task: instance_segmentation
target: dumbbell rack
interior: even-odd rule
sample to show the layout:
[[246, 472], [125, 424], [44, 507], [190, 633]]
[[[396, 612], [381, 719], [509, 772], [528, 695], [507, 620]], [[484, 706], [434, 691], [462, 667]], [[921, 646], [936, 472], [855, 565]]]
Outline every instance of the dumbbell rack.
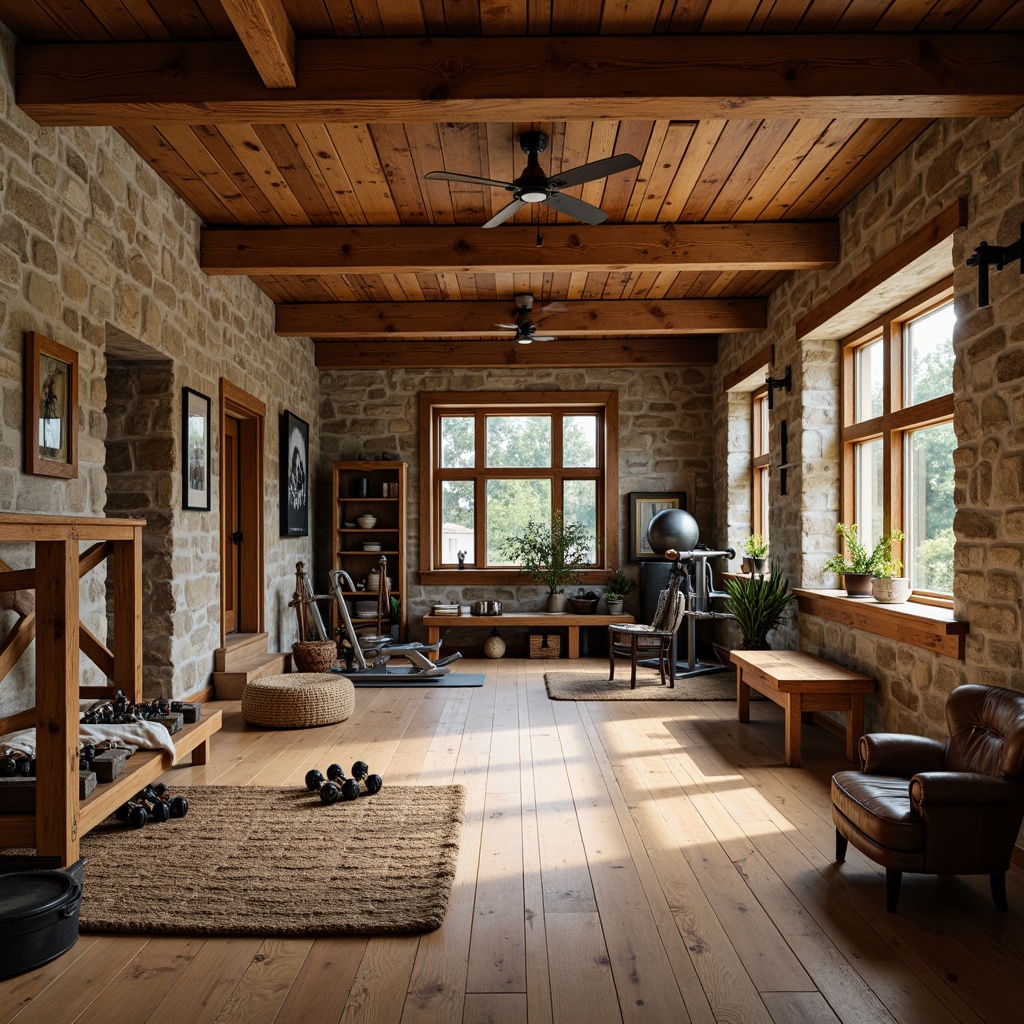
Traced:
[[[221, 728], [221, 712], [215, 711], [175, 734], [175, 758], [163, 751], [139, 751], [129, 759], [124, 776], [100, 786], [85, 800], [79, 801], [78, 754], [79, 697], [112, 699], [120, 689], [133, 704], [142, 701], [142, 520], [12, 514], [0, 514], [0, 542], [34, 544], [35, 567], [16, 570], [0, 559], [0, 591], [14, 594], [13, 608], [21, 618], [0, 646], [0, 681], [9, 673], [32, 641], [36, 639], [36, 706], [0, 720], [0, 734], [32, 726], [36, 727], [36, 814], [0, 814], [0, 848], [33, 847], [38, 855], [59, 857], [64, 866], [79, 860], [79, 840], [124, 801], [190, 752], [193, 764], [207, 763], [210, 736]], [[112, 651], [79, 620], [79, 579], [110, 558], [114, 597]], [[80, 652], [86, 654], [111, 682], [106, 686], [80, 687]]]

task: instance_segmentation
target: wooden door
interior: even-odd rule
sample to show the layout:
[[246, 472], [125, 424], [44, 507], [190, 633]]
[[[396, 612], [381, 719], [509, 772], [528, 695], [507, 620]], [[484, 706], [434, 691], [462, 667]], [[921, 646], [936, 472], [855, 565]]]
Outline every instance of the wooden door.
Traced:
[[244, 538], [241, 528], [240, 504], [239, 451], [240, 421], [228, 415], [224, 422], [222, 497], [224, 505], [224, 534], [223, 541], [225, 552], [223, 563], [222, 594], [224, 606], [224, 633], [230, 634], [238, 631], [238, 612], [239, 596], [242, 591], [241, 568], [241, 544]]

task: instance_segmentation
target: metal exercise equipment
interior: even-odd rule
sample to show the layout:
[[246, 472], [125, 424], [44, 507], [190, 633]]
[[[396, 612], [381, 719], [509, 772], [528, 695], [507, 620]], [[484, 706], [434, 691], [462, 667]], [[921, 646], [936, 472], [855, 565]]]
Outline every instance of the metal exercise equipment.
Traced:
[[[647, 538], [652, 550], [673, 563], [669, 581], [681, 577], [680, 589], [685, 596], [684, 618], [687, 626], [687, 657], [684, 663], [677, 662], [676, 679], [719, 671], [724, 666], [704, 664], [698, 660], [696, 652], [696, 627], [699, 620], [734, 619], [730, 613], [714, 611], [711, 606], [712, 599], [728, 597], [728, 593], [714, 590], [713, 572], [708, 560], [716, 557], [735, 558], [735, 549], [711, 550], [698, 545], [699, 528], [694, 518], [683, 509], [665, 509], [653, 517], [649, 524]], [[642, 664], [657, 667], [657, 663], [648, 661]]]

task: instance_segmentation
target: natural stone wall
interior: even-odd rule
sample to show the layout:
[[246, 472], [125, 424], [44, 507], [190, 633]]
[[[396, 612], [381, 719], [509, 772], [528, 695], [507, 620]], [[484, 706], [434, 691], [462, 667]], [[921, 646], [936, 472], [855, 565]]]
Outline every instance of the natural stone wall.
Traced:
[[[952, 265], [956, 311], [954, 388], [957, 431], [954, 612], [971, 623], [964, 663], [900, 643], [805, 616], [778, 637], [779, 646], [798, 646], [876, 675], [880, 692], [868, 702], [868, 727], [944, 736], [944, 702], [951, 689], [965, 682], [984, 682], [1024, 690], [1021, 608], [1024, 585], [1024, 288], [1018, 266], [991, 274], [992, 305], [977, 310], [975, 269], [965, 266], [965, 258], [981, 240], [1007, 246], [1017, 238], [1024, 215], [1024, 111], [1008, 118], [937, 121], [849, 204], [840, 217], [841, 264], [829, 271], [795, 273], [770, 298], [767, 332], [723, 339], [715, 376], [715, 493], [726, 493], [725, 457], [731, 407], [721, 394], [721, 379], [767, 343], [775, 344], [775, 372], [793, 366], [793, 391], [777, 393], [771, 421], [771, 552], [781, 559], [794, 584], [809, 587], [835, 586], [836, 581], [823, 575], [820, 566], [835, 549], [839, 474], [839, 340], [796, 343], [795, 322], [962, 196], [968, 197], [968, 228], [955, 233]], [[779, 422], [789, 420], [790, 493], [778, 494]], [[721, 529], [732, 513], [719, 505], [714, 513]]]
[[[711, 368], [644, 368], [632, 369], [540, 370], [322, 371], [320, 377], [321, 460], [319, 465], [317, 534], [326, 541], [318, 551], [317, 563], [322, 575], [331, 564], [330, 538], [331, 528], [331, 463], [391, 453], [409, 464], [408, 512], [409, 622], [415, 624], [434, 602], [497, 599], [506, 602], [506, 608], [541, 609], [545, 593], [539, 588], [426, 587], [418, 585], [419, 547], [419, 446], [418, 395], [424, 391], [573, 391], [616, 390], [619, 394], [620, 563], [636, 578], [636, 567], [628, 564], [626, 496], [630, 491], [686, 491], [689, 509], [706, 537], [711, 527], [714, 497], [711, 484]], [[459, 638], [471, 643], [479, 639], [460, 631]], [[417, 626], [413, 636], [426, 636]]]
[[[169, 472], [153, 501], [170, 520], [170, 598], [159, 598], [170, 623], [171, 693], [177, 697], [208, 684], [213, 650], [220, 645], [219, 580], [219, 441], [216, 414], [221, 376], [266, 402], [265, 600], [271, 649], [288, 646], [295, 628], [287, 604], [294, 587], [294, 561], [311, 558], [311, 539], [278, 539], [278, 415], [286, 407], [311, 423], [311, 460], [317, 457], [315, 378], [310, 340], [275, 338], [272, 302], [248, 279], [207, 277], [198, 269], [199, 220], [117, 133], [108, 130], [40, 128], [13, 101], [13, 39], [0, 28], [0, 412], [0, 511], [103, 515], [121, 500], [107, 493], [108, 354], [112, 337], [137, 341], [173, 366], [171, 425], [172, 435], [152, 439]], [[79, 352], [79, 475], [71, 482], [23, 473], [23, 344], [28, 330], [36, 330]], [[180, 401], [183, 384], [213, 398], [212, 511], [181, 511]], [[32, 703], [33, 647], [0, 689], [0, 716]], [[82, 599], [87, 625], [104, 635], [104, 581], [93, 572], [83, 586]], [[0, 556], [16, 565], [28, 564], [31, 552], [4, 550]], [[0, 635], [15, 621], [9, 612], [0, 612]]]

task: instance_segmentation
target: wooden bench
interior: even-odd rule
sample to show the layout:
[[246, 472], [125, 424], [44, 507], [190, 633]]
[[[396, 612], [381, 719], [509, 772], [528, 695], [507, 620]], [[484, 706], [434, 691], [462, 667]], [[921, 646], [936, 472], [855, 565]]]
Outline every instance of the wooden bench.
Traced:
[[447, 615], [425, 615], [422, 620], [428, 631], [428, 644], [434, 644], [440, 639], [441, 629], [446, 630], [475, 627], [538, 627], [549, 630], [566, 628], [568, 632], [568, 658], [577, 660], [580, 656], [579, 641], [579, 627], [600, 627], [618, 623], [633, 623], [633, 615], [625, 614], [615, 615], [556, 613], [539, 613], [506, 613], [499, 616]]
[[739, 722], [749, 722], [749, 689], [753, 688], [785, 709], [785, 753], [787, 765], [800, 766], [802, 717], [814, 711], [837, 710], [846, 711], [846, 758], [851, 761], [857, 761], [857, 749], [864, 725], [863, 694], [874, 692], [876, 682], [874, 678], [847, 669], [802, 651], [753, 651], [733, 650], [729, 658], [737, 666], [737, 709]]

